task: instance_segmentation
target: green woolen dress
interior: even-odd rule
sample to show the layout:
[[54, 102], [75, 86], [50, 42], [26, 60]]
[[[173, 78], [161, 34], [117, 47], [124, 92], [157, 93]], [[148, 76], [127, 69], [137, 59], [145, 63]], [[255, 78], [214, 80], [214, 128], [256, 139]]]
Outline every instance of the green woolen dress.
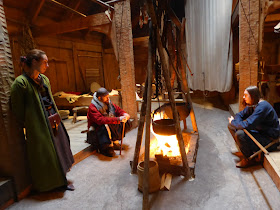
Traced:
[[[44, 75], [40, 74], [43, 82], [39, 85], [25, 74], [24, 74], [17, 77], [13, 83], [11, 89], [11, 104], [12, 110], [20, 124], [26, 129], [26, 140], [28, 162], [31, 176], [33, 189], [40, 192], [51, 190], [58, 187], [67, 185], [66, 173], [71, 167], [74, 161], [70, 146], [69, 136], [62, 122], [58, 126], [57, 132], [53, 132], [48, 119], [48, 115], [58, 112], [51, 93], [51, 89], [49, 79]], [[46, 110], [46, 107], [44, 103], [43, 97], [48, 99], [51, 103], [52, 107], [51, 112]]]

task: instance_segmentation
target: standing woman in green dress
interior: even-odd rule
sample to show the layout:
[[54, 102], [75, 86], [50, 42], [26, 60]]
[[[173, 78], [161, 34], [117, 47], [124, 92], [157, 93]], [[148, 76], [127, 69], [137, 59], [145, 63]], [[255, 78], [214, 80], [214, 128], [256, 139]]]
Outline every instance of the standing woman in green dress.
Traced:
[[70, 142], [68, 134], [64, 126], [58, 113], [58, 110], [52, 96], [50, 83], [48, 78], [43, 74], [49, 66], [48, 63], [48, 58], [45, 52], [37, 49], [33, 49], [24, 57], [23, 62], [24, 70], [23, 74], [17, 77], [11, 87], [11, 102], [12, 110], [22, 127], [26, 129], [26, 141], [28, 161], [31, 177], [33, 190], [40, 192], [48, 191], [57, 188], [62, 188], [68, 190], [74, 190], [74, 186], [67, 183], [66, 174], [70, 169], [74, 161], [70, 146]]

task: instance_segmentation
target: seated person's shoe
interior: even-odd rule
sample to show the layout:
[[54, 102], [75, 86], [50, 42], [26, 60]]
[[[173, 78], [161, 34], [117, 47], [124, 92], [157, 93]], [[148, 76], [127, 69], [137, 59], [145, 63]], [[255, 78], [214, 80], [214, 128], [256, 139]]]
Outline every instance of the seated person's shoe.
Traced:
[[74, 191], [75, 189], [74, 185], [72, 184], [68, 184], [65, 188], [65, 190]]
[[259, 162], [254, 159], [253, 160], [249, 160], [245, 158], [243, 159], [235, 165], [237, 166], [235, 167], [240, 168], [248, 168], [248, 167], [256, 165], [260, 163], [261, 162]]
[[104, 144], [106, 145], [102, 145], [100, 149], [100, 153], [106, 156], [110, 157], [114, 157], [115, 155], [114, 148], [108, 144]]
[[118, 144], [120, 143], [116, 141], [114, 142], [113, 143], [113, 149], [116, 150], [120, 150], [122, 148], [123, 149], [123, 147], [120, 146], [122, 145]]
[[75, 189], [74, 185], [69, 183], [68, 184], [57, 188], [57, 190], [62, 191], [66, 191], [66, 190], [70, 191], [74, 191]]

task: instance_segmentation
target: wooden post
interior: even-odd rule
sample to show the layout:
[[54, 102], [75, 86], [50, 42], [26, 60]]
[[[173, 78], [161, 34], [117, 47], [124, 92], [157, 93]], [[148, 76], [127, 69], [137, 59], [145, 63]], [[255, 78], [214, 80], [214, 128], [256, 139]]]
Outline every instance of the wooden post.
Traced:
[[241, 110], [245, 107], [242, 104], [243, 93], [246, 88], [251, 85], [257, 85], [258, 81], [258, 70], [259, 48], [258, 49], [259, 42], [259, 32], [260, 4], [258, 0], [253, 0], [249, 1], [239, 1], [239, 9], [240, 13], [239, 18], [239, 70], [240, 77], [239, 84], [239, 110]]
[[174, 85], [176, 74], [175, 70], [177, 62], [177, 56], [175, 52], [175, 45], [172, 32], [173, 31], [175, 27], [174, 28], [171, 22], [168, 22], [167, 25], [167, 32], [168, 46], [168, 50], [170, 55], [168, 56], [170, 57], [169, 62], [169, 69], [171, 73], [171, 88], [175, 87], [174, 86]]
[[125, 1], [115, 3], [114, 5], [115, 11], [114, 15], [114, 19], [116, 34], [116, 40], [118, 57], [120, 72], [121, 81], [122, 101], [122, 105], [124, 110], [130, 114], [131, 118], [137, 120], [136, 90], [135, 79], [134, 62], [133, 39], [132, 34], [131, 19], [130, 0], [123, 0]]
[[143, 201], [142, 208], [145, 210], [149, 209], [149, 170], [150, 150], [150, 132], [151, 112], [151, 107], [152, 77], [152, 38], [155, 36], [151, 36], [152, 30], [151, 21], [150, 24], [150, 34], [148, 50], [148, 62], [147, 71], [148, 78], [147, 93], [147, 97], [146, 118], [145, 148], [144, 170], [143, 185]]
[[137, 138], [135, 148], [134, 156], [132, 164], [132, 168], [131, 173], [136, 173], [137, 171], [137, 167], [139, 158], [140, 148], [141, 150], [142, 139], [144, 127], [146, 110], [147, 101], [147, 97], [148, 79], [148, 75], [147, 73], [146, 78], [145, 87], [143, 96], [143, 100], [144, 100], [141, 106], [140, 118], [138, 127]]
[[14, 197], [21, 196], [19, 195], [30, 183], [30, 178], [28, 173], [27, 158], [25, 152], [26, 147], [24, 138], [23, 134], [23, 130], [18, 124], [11, 112], [9, 105], [10, 93], [11, 86], [14, 80], [14, 70], [11, 52], [10, 44], [5, 15], [3, 3], [3, 0], [0, 0], [0, 33], [1, 31], [0, 41], [0, 109], [0, 172], [2, 176], [9, 177], [13, 179], [14, 188], [16, 196]]
[[180, 66], [182, 82], [183, 86], [182, 87], [184, 91], [184, 93], [186, 93], [187, 100], [190, 105], [191, 109], [190, 111], [190, 115], [192, 123], [193, 129], [196, 132], [198, 132], [198, 130], [195, 116], [191, 99], [188, 85], [186, 73], [186, 63], [184, 62], [183, 55], [182, 42], [184, 36], [185, 24], [186, 19], [184, 17], [181, 25], [180, 34], [177, 39], [178, 43], [178, 51], [179, 55], [178, 58], [180, 61]]
[[190, 177], [190, 169], [188, 165], [186, 153], [182, 133], [180, 126], [178, 114], [175, 104], [174, 94], [173, 94], [170, 82], [170, 76], [168, 70], [166, 59], [164, 55], [163, 47], [162, 45], [158, 27], [155, 27], [158, 25], [153, 5], [152, 0], [147, 0], [148, 9], [153, 25], [155, 28], [155, 34], [159, 53], [162, 65], [163, 72], [167, 88], [173, 114], [173, 118], [175, 121], [176, 136], [178, 140], [180, 151], [182, 157], [183, 167], [185, 171], [185, 177], [188, 178]]

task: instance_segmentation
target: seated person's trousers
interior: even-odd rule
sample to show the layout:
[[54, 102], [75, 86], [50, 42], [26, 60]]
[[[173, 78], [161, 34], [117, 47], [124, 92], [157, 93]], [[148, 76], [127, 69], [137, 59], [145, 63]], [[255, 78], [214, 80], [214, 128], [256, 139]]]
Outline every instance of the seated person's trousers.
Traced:
[[[230, 124], [228, 124], [228, 128], [234, 139], [240, 150], [246, 158], [249, 158], [252, 154], [260, 149], [255, 143], [243, 130], [239, 130], [235, 129], [235, 127]], [[258, 131], [254, 130], [248, 130], [253, 137], [263, 146], [265, 146], [273, 141], [272, 140], [272, 139], [263, 135], [261, 135]], [[277, 148], [277, 144], [275, 144], [273, 145], [266, 150], [271, 151], [278, 149]]]
[[[119, 124], [108, 124], [109, 127], [111, 132], [111, 140], [109, 137], [108, 132], [105, 126], [105, 125], [100, 126], [97, 131], [90, 131], [87, 136], [87, 143], [90, 143], [94, 148], [95, 149], [102, 147], [102, 145], [107, 144], [111, 144], [111, 141], [120, 140], [121, 140], [122, 136], [123, 128], [123, 123]], [[125, 133], [129, 131], [130, 130], [132, 126], [132, 123], [129, 119], [125, 124], [124, 137], [125, 135]]]

